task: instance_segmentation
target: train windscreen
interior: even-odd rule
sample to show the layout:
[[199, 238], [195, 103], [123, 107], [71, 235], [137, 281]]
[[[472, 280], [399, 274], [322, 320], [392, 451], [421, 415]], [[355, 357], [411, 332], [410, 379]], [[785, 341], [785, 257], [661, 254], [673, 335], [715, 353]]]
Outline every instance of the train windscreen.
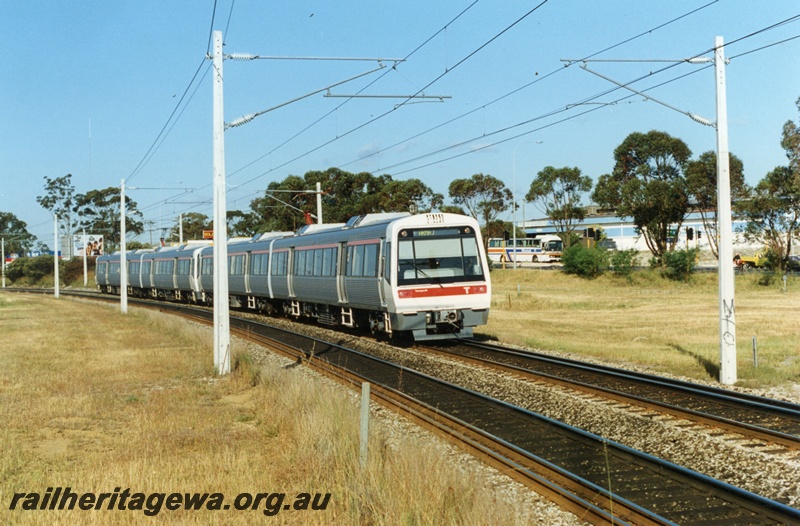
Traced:
[[399, 232], [397, 253], [398, 261], [398, 285], [421, 285], [435, 283], [452, 283], [478, 281], [483, 280], [483, 266], [479, 259], [478, 243], [474, 230], [470, 227], [448, 227], [444, 228], [406, 229]]

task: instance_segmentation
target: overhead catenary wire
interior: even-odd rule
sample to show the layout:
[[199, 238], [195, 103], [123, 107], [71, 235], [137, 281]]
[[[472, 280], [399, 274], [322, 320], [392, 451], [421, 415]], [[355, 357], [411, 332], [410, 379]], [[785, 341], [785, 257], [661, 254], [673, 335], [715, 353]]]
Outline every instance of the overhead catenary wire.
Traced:
[[[714, 0], [647, 30], [630, 37], [589, 55], [586, 57], [592, 57], [615, 48], [667, 26], [702, 10], [716, 3], [719, 0]], [[557, 68], [556, 70], [525, 85], [475, 110], [421, 133], [414, 136], [417, 137], [452, 122], [501, 100], [515, 93], [547, 78], [563, 70], [565, 68]], [[344, 136], [344, 134], [340, 136], [300, 155], [286, 162], [274, 167], [268, 171], [246, 181], [239, 186], [246, 185], [293, 162], [322, 148]], [[267, 156], [277, 151], [277, 150], [321, 120], [335, 111], [346, 103], [347, 101], [332, 110], [297, 134], [270, 151], [253, 161], [235, 171], [231, 172], [230, 176], [242, 171]], [[407, 59], [412, 56], [455, 21], [462, 16], [478, 2], [476, 0], [445, 25], [416, 48], [410, 53], [403, 58]], [[500, 33], [482, 45], [478, 49], [485, 47], [490, 42], [515, 25], [542, 5], [542, 3], [518, 19]], [[384, 114], [346, 133], [350, 133], [392, 112], [389, 111]], [[261, 190], [257, 190], [247, 195], [253, 196], [261, 193]], [[426, 85], [429, 86], [443, 75], [441, 75]], [[378, 81], [385, 75], [382, 75], [371, 84]], [[475, 55], [476, 50], [468, 56]], [[422, 87], [419, 92], [423, 91], [426, 87]], [[467, 57], [458, 62], [462, 63]], [[453, 67], [447, 70], [452, 71]]]
[[[272, 168], [268, 171], [248, 180], [247, 183], [254, 181], [300, 159], [305, 156], [309, 155], [351, 133], [386, 116], [409, 101], [405, 101], [394, 108], [320, 145], [313, 149], [307, 151], [300, 155]], [[412, 137], [399, 142], [389, 147], [381, 149], [366, 156], [371, 157], [403, 143], [440, 128], [459, 119], [476, 112], [517, 92], [557, 73], [564, 68], [558, 68], [552, 72], [522, 87], [496, 99], [491, 102], [435, 127], [417, 134]], [[591, 57], [615, 48], [640, 37], [644, 36], [708, 7], [719, 0], [715, 0], [663, 23], [649, 30], [636, 35], [588, 56]], [[421, 92], [475, 53], [546, 3], [542, 2], [476, 50], [447, 71], [416, 92]], [[358, 161], [363, 161], [365, 157], [360, 158], [338, 166], [342, 168]], [[275, 153], [275, 149], [268, 153]], [[270, 154], [265, 154], [260, 159]]]
[[[538, 77], [534, 80], [519, 87], [476, 108], [398, 142], [369, 154], [340, 165], [339, 169], [392, 149], [464, 118], [477, 112], [485, 109], [536, 84], [565, 71], [566, 67], [559, 67], [548, 73]], [[583, 60], [589, 59], [643, 37], [702, 10], [720, 1], [714, 0], [706, 4], [678, 16], [647, 30], [586, 56]]]
[[[523, 15], [458, 61], [455, 65], [446, 69], [446, 70], [417, 91], [416, 95], [423, 92], [428, 88], [453, 71], [508, 31], [548, 2], [548, 0], [544, 0]], [[332, 139], [278, 166], [267, 172], [263, 173], [248, 180], [244, 184], [248, 184], [255, 181], [276, 170], [337, 141], [379, 120], [396, 111], [413, 98], [409, 98], [393, 107], [385, 112], [343, 133], [338, 135]]]
[[[488, 136], [497, 134], [530, 122], [534, 120], [539, 120], [544, 117], [541, 117], [529, 120], [485, 134], [462, 141], [439, 150], [418, 156], [411, 160], [402, 161], [389, 166], [380, 167], [375, 171], [386, 171], [392, 168], [441, 153], [458, 148], [475, 141], [484, 139]], [[500, 141], [483, 147], [479, 148], [417, 167], [399, 172], [393, 172], [389, 174], [398, 175], [423, 168], [432, 166], [465, 155], [471, 154], [489, 147], [502, 143], [506, 141]], [[769, 30], [773, 29], [794, 21], [800, 20], [800, 14], [786, 19], [734, 40], [728, 43], [727, 46], [737, 43]], [[664, 72], [685, 62], [669, 60], [670, 65], [615, 88], [609, 91], [625, 88], [629, 85], [642, 80], [655, 74]], [[678, 111], [687, 115], [694, 120], [702, 124], [713, 125], [705, 119], [690, 112], [686, 112], [673, 108]], [[695, 57], [714, 51], [714, 47], [694, 55]], [[729, 60], [748, 54], [756, 50], [729, 57]], [[778, 43], [763, 46], [758, 49], [766, 49]], [[595, 99], [599, 97], [596, 95], [587, 99], [587, 102]], [[533, 132], [527, 132], [514, 137], [523, 136]], [[548, 112], [546, 115], [560, 112], [556, 110], [553, 112]], [[780, 41], [782, 42], [792, 40], [796, 37]], [[695, 70], [692, 74], [707, 68], [703, 68], [699, 70]], [[559, 123], [571, 119], [562, 119]], [[674, 80], [682, 78], [689, 75], [684, 75]], [[572, 63], [580, 62], [582, 60], [576, 60]], [[538, 131], [543, 128], [537, 128]]]
[[[778, 23], [779, 24], [774, 24], [765, 28], [763, 28], [760, 30], [749, 34], [737, 39], [731, 41], [727, 44], [728, 46], [732, 45], [732, 44], [743, 40], [750, 37], [768, 30], [768, 29], [780, 26], [781, 25], [785, 24], [794, 19], [798, 17], [793, 17], [790, 19], [788, 19]], [[303, 155], [296, 157], [290, 161], [287, 162], [273, 168], [267, 172], [266, 172], [260, 176], [249, 180], [242, 184], [247, 184], [264, 175], [274, 172], [274, 171], [279, 169], [287, 164], [296, 160], [303, 157]], [[760, 48], [752, 50], [736, 55], [730, 56], [731, 59], [755, 52], [778, 44], [778, 42], [775, 42], [777, 43], [766, 45], [768, 46], [763, 46]], [[330, 141], [306, 153], [310, 153], [313, 151], [315, 151], [322, 147], [327, 145], [328, 144], [333, 141]], [[418, 169], [420, 168], [418, 167], [402, 172], [395, 172], [396, 174], [403, 173], [413, 170]], [[499, 130], [495, 133], [499, 133], [506, 130], [511, 127], [506, 127], [501, 130]], [[781, 42], [785, 42], [791, 40], [792, 40], [796, 37], [792, 37], [791, 39], [786, 39], [781, 41]], [[702, 6], [697, 9], [701, 9], [712, 4], [706, 4], [706, 6]], [[461, 141], [460, 144], [463, 144], [470, 141]], [[612, 49], [617, 46], [616, 45], [608, 48], [606, 49]], [[542, 80], [543, 79], [535, 79], [537, 80], [533, 82], [538, 82]], [[458, 155], [465, 155], [473, 152], [468, 152], [466, 153]], [[615, 103], [607, 103], [609, 104], [604, 104], [604, 106], [613, 104]], [[681, 17], [688, 16], [689, 13], [685, 14]], [[474, 150], [475, 151], [479, 151], [480, 149], [479, 148]], [[565, 119], [561, 121], [559, 122], [562, 122], [569, 119]], [[647, 32], [641, 34], [645, 34], [649, 33], [649, 31]], [[426, 156], [430, 156], [434, 154], [429, 154]], [[405, 165], [406, 164], [411, 161], [406, 161]], [[444, 124], [437, 126], [439, 127], [443, 125], [445, 125]], [[269, 153], [272, 153], [276, 150], [273, 150], [273, 151]], [[438, 162], [444, 162], [444, 160], [440, 161]], [[417, 136], [421, 134], [417, 134], [416, 136]], [[516, 137], [517, 137], [521, 135], [517, 135]], [[498, 143], [494, 143], [494, 144], [498, 144], [499, 142]], [[562, 69], [564, 68], [560, 68], [558, 69]], [[423, 132], [421, 133], [425, 133], [427, 132]], [[260, 192], [260, 189], [259, 191], [256, 192]], [[630, 40], [629, 38], [628, 41]]]
[[[300, 136], [349, 103], [353, 99], [347, 99], [306, 126], [271, 150], [242, 167], [231, 172], [228, 177], [233, 176], [275, 152]], [[477, 4], [479, 0], [475, 0], [467, 6], [440, 28], [401, 59], [403, 62], [407, 61], [440, 34], [450, 25], [456, 22]], [[360, 94], [384, 78], [388, 73], [397, 69], [395, 65], [356, 93]], [[246, 184], [266, 175], [272, 171], [272, 169], [258, 177], [248, 180]], [[313, 153], [316, 149], [311, 152], [305, 154]]]

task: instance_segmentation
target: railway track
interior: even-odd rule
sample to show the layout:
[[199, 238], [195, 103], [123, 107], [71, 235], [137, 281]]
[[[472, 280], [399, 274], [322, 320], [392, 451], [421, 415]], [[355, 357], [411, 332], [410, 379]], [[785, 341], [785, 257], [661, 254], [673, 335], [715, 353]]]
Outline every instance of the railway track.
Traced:
[[[441, 433], [585, 520], [594, 524], [706, 524], [710, 523], [743, 524], [800, 524], [800, 511], [556, 421], [490, 397], [342, 346], [244, 319], [232, 318], [231, 327], [236, 334], [280, 351], [343, 381], [358, 386], [365, 381], [371, 382], [373, 396], [383, 403], [396, 408], [427, 426], [436, 428]], [[210, 324], [211, 312], [173, 304], [143, 302], [149, 306]]]
[[424, 347], [423, 352], [441, 354], [481, 365], [504, 370], [600, 396], [706, 425], [731, 433], [777, 445], [787, 450], [800, 450], [800, 405], [719, 388], [577, 361], [470, 340], [463, 340], [450, 344], [446, 343], [433, 347]]
[[727, 524], [781, 524], [800, 520], [800, 511], [769, 500], [651, 456], [493, 398], [345, 347], [250, 321], [233, 318], [231, 323], [234, 330], [263, 343], [278, 339], [281, 347], [302, 351], [304, 361], [329, 374], [356, 386], [368, 380], [380, 399], [429, 426], [435, 427], [482, 457], [502, 466], [502, 470], [544, 494], [585, 520], [598, 524], [700, 524], [724, 520]]

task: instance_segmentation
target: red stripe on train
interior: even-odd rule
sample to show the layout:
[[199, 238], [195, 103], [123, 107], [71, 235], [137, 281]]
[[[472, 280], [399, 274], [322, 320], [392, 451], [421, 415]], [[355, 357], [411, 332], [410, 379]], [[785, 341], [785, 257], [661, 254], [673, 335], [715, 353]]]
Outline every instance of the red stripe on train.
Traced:
[[443, 287], [432, 286], [423, 288], [401, 289], [398, 290], [398, 297], [401, 299], [413, 298], [446, 296], [484, 294], [488, 291], [486, 285], [461, 285], [457, 286], [441, 286]]

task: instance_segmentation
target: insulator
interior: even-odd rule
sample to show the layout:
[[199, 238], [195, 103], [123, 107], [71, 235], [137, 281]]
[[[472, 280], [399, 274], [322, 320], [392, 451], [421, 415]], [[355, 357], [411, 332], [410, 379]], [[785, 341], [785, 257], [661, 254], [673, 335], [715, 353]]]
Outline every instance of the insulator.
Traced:
[[701, 116], [689, 112], [688, 115], [691, 119], [701, 124], [713, 127], [716, 127], [715, 123], [714, 123], [707, 119]]
[[257, 58], [257, 56], [255, 55], [250, 54], [246, 53], [234, 53], [227, 55], [228, 58], [234, 60], [253, 60]]
[[239, 126], [247, 123], [253, 120], [257, 116], [254, 114], [250, 114], [243, 116], [236, 119], [227, 124], [227, 128], [231, 128]]

